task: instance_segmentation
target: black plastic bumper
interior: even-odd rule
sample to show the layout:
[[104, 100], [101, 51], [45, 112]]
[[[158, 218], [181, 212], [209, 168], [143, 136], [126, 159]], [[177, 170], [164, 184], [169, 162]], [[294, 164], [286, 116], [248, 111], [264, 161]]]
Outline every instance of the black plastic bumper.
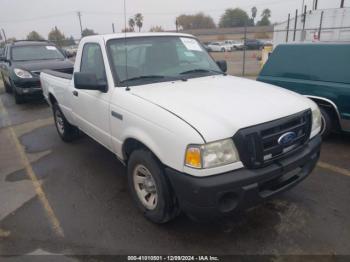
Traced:
[[211, 218], [230, 214], [254, 205], [275, 195], [291, 188], [307, 177], [313, 170], [319, 158], [321, 145], [321, 136], [319, 135], [307, 143], [304, 147], [288, 158], [280, 160], [267, 167], [259, 169], [241, 169], [218, 175], [200, 178], [181, 173], [167, 167], [166, 172], [179, 202], [180, 207], [185, 213], [198, 218]]
[[42, 91], [40, 80], [37, 78], [33, 78], [29, 79], [23, 79], [14, 81], [13, 83], [16, 90], [17, 94], [27, 96], [42, 96], [43, 92]]

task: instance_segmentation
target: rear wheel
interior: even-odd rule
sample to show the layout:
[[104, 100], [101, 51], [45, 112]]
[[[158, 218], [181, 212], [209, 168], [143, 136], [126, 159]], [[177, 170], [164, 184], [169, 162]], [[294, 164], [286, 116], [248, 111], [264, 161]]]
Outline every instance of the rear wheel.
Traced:
[[76, 127], [72, 125], [67, 121], [57, 103], [56, 103], [54, 104], [53, 105], [53, 110], [54, 120], [57, 131], [61, 138], [64, 142], [70, 142], [77, 138], [79, 135], [79, 129]]
[[332, 119], [332, 115], [330, 111], [322, 107], [320, 108], [321, 114], [321, 121], [322, 119], [321, 132], [322, 138], [325, 139], [329, 136], [333, 128], [334, 124], [333, 120]]
[[222, 47], [221, 52], [225, 52], [225, 48], [223, 48]]
[[138, 149], [132, 153], [128, 162], [128, 184], [134, 200], [139, 208], [146, 218], [153, 222], [158, 224], [165, 223], [176, 217], [178, 213], [178, 210], [175, 197], [172, 191], [172, 189], [166, 177], [162, 166], [154, 155], [149, 151], [145, 149]]

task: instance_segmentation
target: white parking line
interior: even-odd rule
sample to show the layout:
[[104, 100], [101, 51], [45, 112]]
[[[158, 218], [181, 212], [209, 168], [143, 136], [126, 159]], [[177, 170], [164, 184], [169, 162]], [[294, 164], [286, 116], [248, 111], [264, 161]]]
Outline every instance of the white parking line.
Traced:
[[317, 165], [317, 166], [321, 168], [330, 170], [337, 173], [348, 176], [350, 176], [350, 170], [345, 169], [337, 166], [331, 165], [331, 164], [319, 161]]
[[8, 115], [8, 113], [2, 102], [0, 97], [0, 111], [2, 115], [3, 121], [5, 121], [8, 126], [11, 135], [14, 142], [21, 161], [24, 168], [34, 187], [36, 194], [43, 206], [47, 216], [50, 222], [54, 232], [60, 237], [64, 237], [64, 232], [61, 226], [59, 221], [54, 212], [38, 179], [27, 156], [23, 147], [17, 137], [16, 133], [11, 125], [11, 121]]

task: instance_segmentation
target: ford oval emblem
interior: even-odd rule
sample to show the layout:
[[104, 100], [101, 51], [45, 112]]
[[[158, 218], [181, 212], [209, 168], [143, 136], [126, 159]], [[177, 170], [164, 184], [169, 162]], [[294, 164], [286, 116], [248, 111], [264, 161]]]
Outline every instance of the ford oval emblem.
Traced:
[[295, 132], [290, 132], [286, 133], [279, 137], [278, 141], [278, 145], [279, 144], [283, 146], [289, 145], [290, 144], [295, 140], [297, 136]]

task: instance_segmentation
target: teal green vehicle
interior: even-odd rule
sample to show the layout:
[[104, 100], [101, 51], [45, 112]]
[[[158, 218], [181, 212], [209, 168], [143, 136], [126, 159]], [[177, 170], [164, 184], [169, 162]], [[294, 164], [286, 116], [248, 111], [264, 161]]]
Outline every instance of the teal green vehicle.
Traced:
[[322, 113], [322, 133], [323, 137], [327, 137], [332, 131], [339, 131], [350, 132], [350, 43], [334, 44], [309, 44], [291, 44], [279, 45], [273, 52], [264, 66], [257, 80], [279, 86], [301, 94], [310, 98], [318, 104]]

